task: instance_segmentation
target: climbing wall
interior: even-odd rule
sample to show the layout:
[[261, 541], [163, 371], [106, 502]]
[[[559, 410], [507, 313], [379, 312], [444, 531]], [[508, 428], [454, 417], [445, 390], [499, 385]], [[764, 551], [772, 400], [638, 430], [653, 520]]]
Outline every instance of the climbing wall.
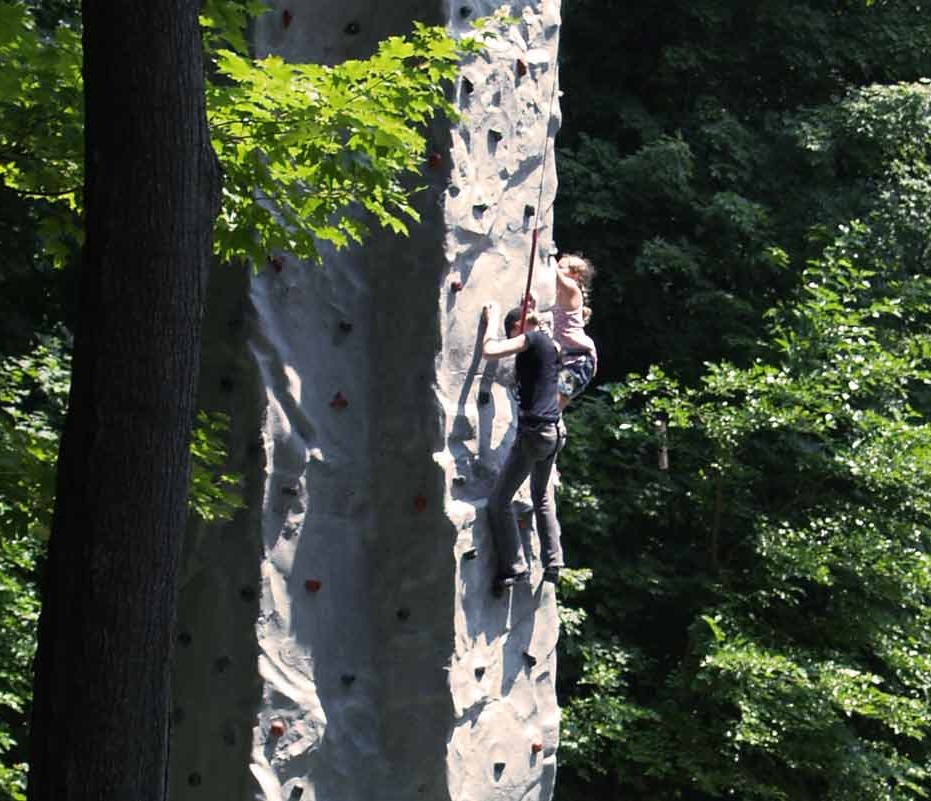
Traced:
[[[559, 717], [554, 688], [557, 621], [553, 586], [541, 583], [538, 561], [531, 581], [496, 598], [490, 592], [494, 560], [484, 507], [495, 473], [513, 439], [509, 364], [484, 364], [478, 322], [482, 305], [493, 300], [504, 310], [518, 303], [527, 274], [532, 230], [540, 228], [535, 285], [544, 304], [553, 291], [550, 222], [555, 183], [552, 143], [558, 124], [555, 59], [560, 21], [557, 0], [505, 4], [511, 18], [484, 53], [467, 62], [453, 91], [464, 115], [458, 123], [433, 125], [417, 203], [423, 219], [405, 240], [379, 232], [362, 249], [325, 253], [323, 266], [302, 264], [285, 253], [273, 253], [255, 274], [229, 267], [215, 272], [207, 323], [201, 395], [204, 406], [228, 412], [232, 431], [231, 468], [243, 473], [246, 508], [227, 524], [191, 526], [184, 561], [176, 654], [171, 756], [172, 801], [259, 799], [270, 801], [436, 801], [547, 800], [552, 796]], [[327, 63], [368, 55], [380, 38], [409, 29], [412, 20], [444, 24], [460, 35], [471, 35], [471, 22], [498, 9], [490, 2], [277, 0], [253, 31], [256, 52]], [[516, 501], [528, 550], [539, 551], [526, 499]]]

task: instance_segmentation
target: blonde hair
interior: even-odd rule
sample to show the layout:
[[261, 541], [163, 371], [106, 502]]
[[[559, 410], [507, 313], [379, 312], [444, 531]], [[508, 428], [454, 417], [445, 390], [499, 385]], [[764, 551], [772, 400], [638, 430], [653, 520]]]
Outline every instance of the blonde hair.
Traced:
[[582, 294], [583, 302], [582, 313], [583, 325], [587, 325], [592, 315], [592, 311], [589, 305], [590, 291], [591, 284], [596, 274], [596, 270], [592, 262], [580, 253], [566, 253], [561, 256], [559, 260], [567, 259], [567, 266], [575, 271], [577, 276], [576, 281]]

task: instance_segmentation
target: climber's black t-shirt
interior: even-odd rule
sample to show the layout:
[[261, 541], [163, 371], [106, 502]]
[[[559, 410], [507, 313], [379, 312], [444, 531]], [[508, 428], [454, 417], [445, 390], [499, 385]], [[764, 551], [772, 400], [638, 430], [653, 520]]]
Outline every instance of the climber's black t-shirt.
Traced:
[[560, 417], [557, 388], [557, 378], [559, 363], [558, 351], [553, 340], [542, 331], [536, 330], [525, 333], [528, 343], [527, 349], [518, 353], [515, 360], [519, 403], [519, 423], [528, 424], [558, 421]]

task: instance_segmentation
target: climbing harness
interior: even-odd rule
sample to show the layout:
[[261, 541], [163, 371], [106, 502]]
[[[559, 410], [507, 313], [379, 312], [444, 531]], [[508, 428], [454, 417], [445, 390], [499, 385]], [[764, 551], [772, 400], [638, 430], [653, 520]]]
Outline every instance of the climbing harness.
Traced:
[[[552, 116], [552, 110], [558, 85], [558, 79], [555, 68], [555, 62], [553, 62], [553, 78], [551, 94], [547, 108], [546, 127], [546, 134], [541, 165], [541, 175], [537, 203], [533, 212], [534, 218], [542, 205], [543, 188], [545, 180], [547, 159], [549, 148], [549, 123]], [[540, 228], [535, 223], [532, 233], [528, 272], [524, 295], [521, 306], [520, 333], [524, 332], [532, 285], [538, 239]]]

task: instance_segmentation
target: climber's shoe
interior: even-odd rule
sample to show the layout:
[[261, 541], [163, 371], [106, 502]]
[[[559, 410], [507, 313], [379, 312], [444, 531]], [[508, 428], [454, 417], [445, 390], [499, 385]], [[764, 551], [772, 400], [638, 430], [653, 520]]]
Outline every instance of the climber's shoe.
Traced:
[[558, 583], [560, 568], [557, 566], [545, 568], [543, 572], [542, 581], [549, 582], [554, 584]]
[[495, 579], [492, 586], [492, 592], [495, 596], [499, 596], [503, 593], [505, 589], [513, 586], [518, 583], [530, 581], [530, 570], [525, 570], [515, 574], [510, 574], [498, 575]]

